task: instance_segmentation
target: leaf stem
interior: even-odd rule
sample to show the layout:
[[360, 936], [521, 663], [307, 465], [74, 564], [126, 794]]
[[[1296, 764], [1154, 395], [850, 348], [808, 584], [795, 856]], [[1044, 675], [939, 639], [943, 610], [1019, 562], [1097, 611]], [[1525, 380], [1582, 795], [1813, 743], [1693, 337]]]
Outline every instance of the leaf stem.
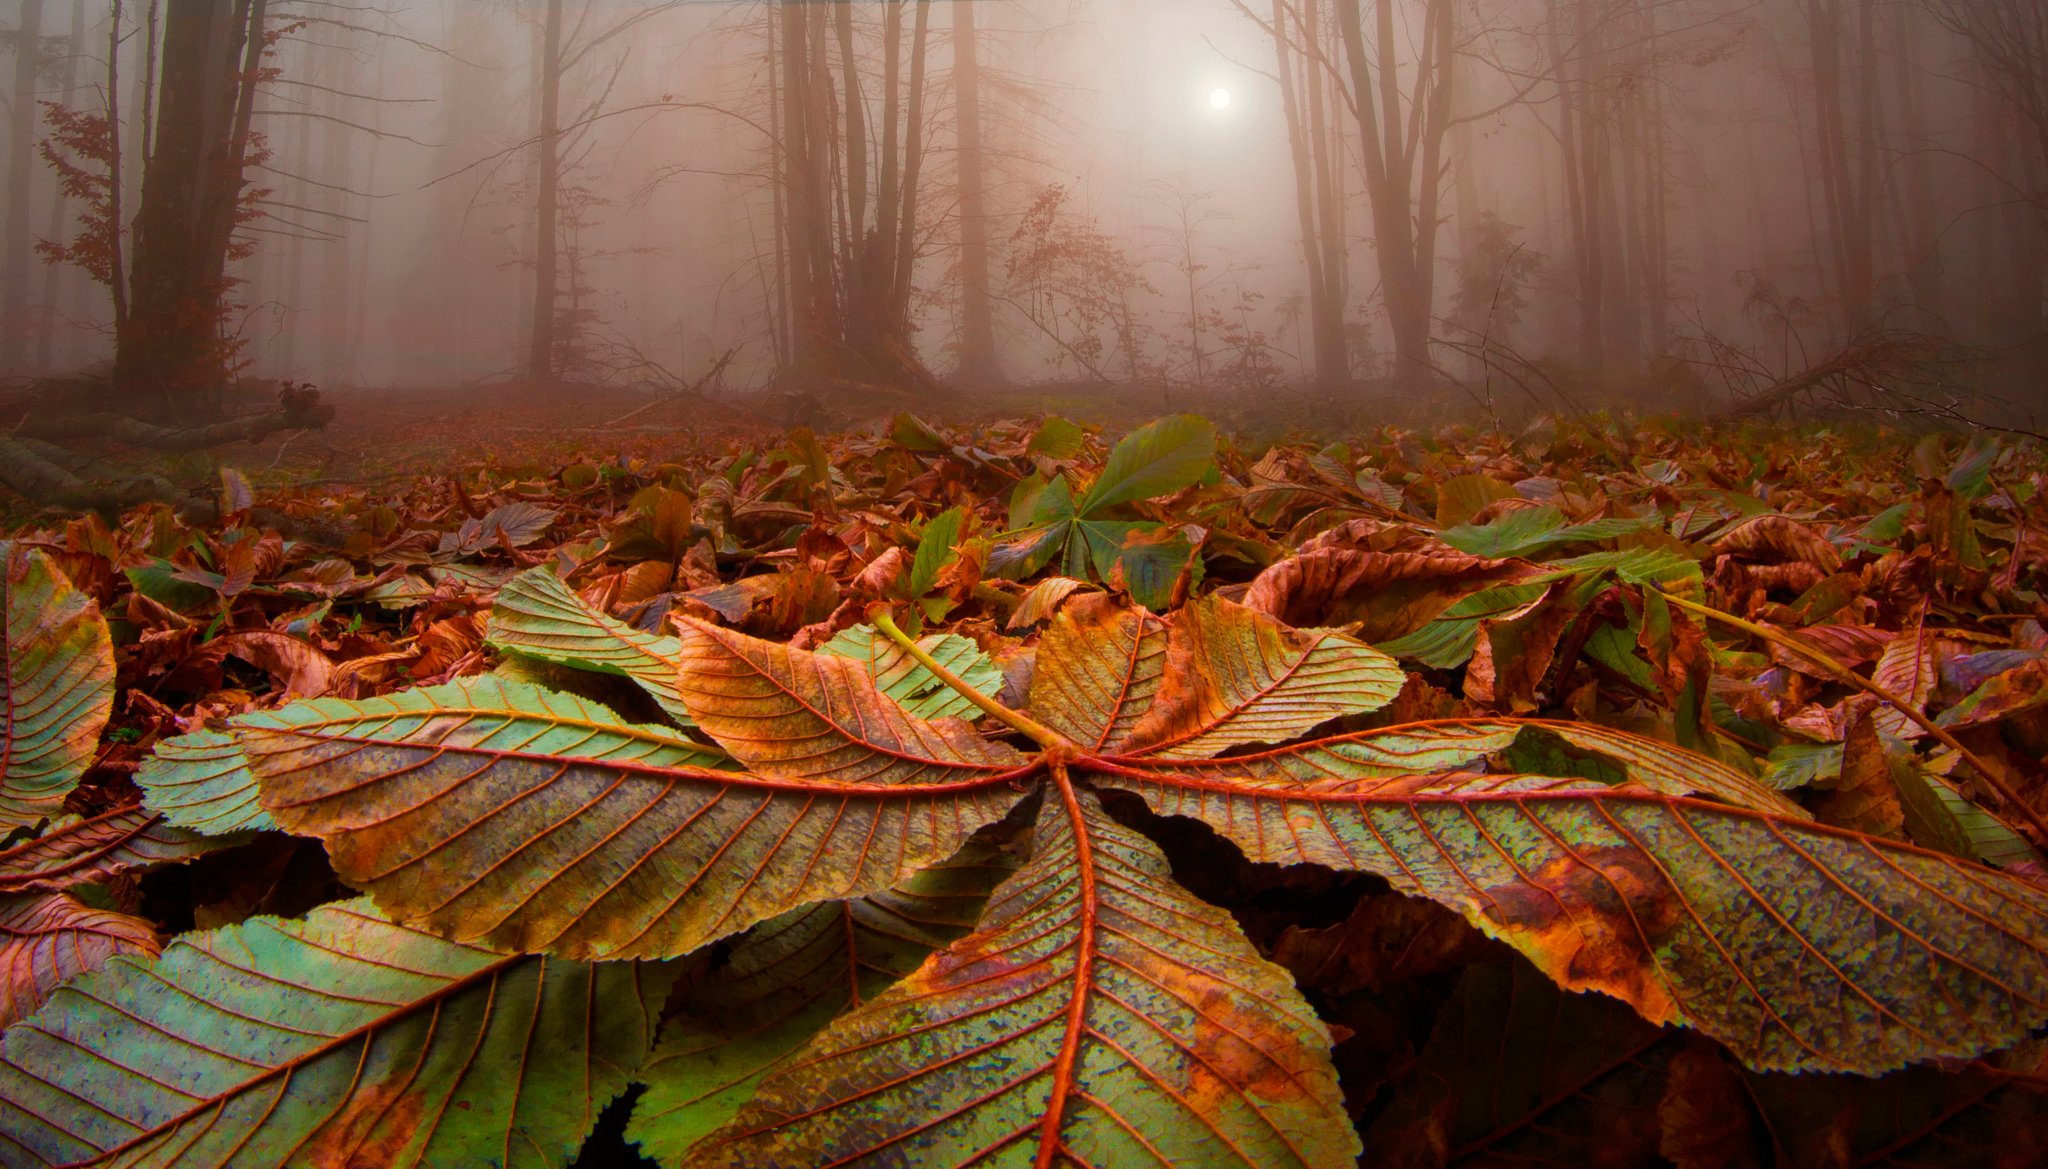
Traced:
[[1957, 752], [2000, 797], [2015, 808], [2036, 831], [2041, 842], [2048, 845], [2048, 822], [1977, 755], [1952, 735], [1887, 688], [1858, 674], [1824, 652], [1807, 644], [1785, 631], [1748, 621], [1717, 609], [1663, 592], [1664, 600], [1696, 614], [1715, 620], [1784, 648], [1822, 667], [1839, 680], [1873, 695], [1896, 709], [1946, 746]]
[[978, 691], [942, 665], [897, 626], [883, 604], [877, 604], [868, 611], [869, 620], [922, 666], [952, 689], [984, 712], [1027, 736], [1047, 749], [1079, 753], [1079, 748], [1064, 736], [1024, 714], [1006, 707]]

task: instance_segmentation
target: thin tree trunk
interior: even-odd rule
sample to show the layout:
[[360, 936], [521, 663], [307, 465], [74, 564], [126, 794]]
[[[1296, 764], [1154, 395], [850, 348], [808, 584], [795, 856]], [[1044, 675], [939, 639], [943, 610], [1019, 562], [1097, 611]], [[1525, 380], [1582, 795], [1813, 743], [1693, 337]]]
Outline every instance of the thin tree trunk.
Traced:
[[[1317, 161], [1311, 157], [1311, 141], [1320, 144], [1320, 134], [1312, 140], [1303, 128], [1302, 101], [1294, 75], [1294, 51], [1286, 32], [1289, 10], [1284, 0], [1274, 0], [1272, 28], [1285, 123], [1295, 172], [1296, 206], [1308, 284], [1309, 311], [1316, 383], [1326, 389], [1342, 383], [1345, 357], [1341, 330], [1335, 338], [1326, 337], [1328, 286], [1324, 270], [1322, 236], [1317, 219], [1318, 185], [1314, 172]], [[1306, 70], [1309, 83], [1319, 94], [1320, 83], [1311, 63]]]
[[[1425, 385], [1435, 376], [1429, 348], [1432, 299], [1430, 275], [1421, 265], [1434, 263], [1434, 236], [1441, 181], [1441, 140], [1446, 121], [1441, 107], [1449, 95], [1449, 78], [1438, 76], [1449, 49], [1438, 50], [1438, 38], [1448, 37], [1448, 13], [1439, 10], [1445, 0], [1431, 0], [1424, 28], [1424, 45], [1418, 61], [1416, 87], [1404, 120], [1399, 75], [1399, 61], [1392, 0], [1376, 0], [1376, 63], [1366, 55], [1360, 0], [1337, 0], [1340, 29], [1349, 63], [1363, 144], [1364, 172], [1385, 304], [1394, 341], [1397, 381], [1413, 386]], [[1420, 203], [1416, 187], [1418, 147], [1421, 154]], [[1427, 222], [1427, 231], [1418, 234], [1418, 220]]]
[[538, 163], [535, 237], [534, 298], [527, 369], [528, 379], [541, 384], [555, 383], [556, 309], [558, 274], [558, 209], [560, 166], [559, 106], [562, 62], [562, 0], [548, 0], [542, 41], [540, 130], [537, 143]]
[[961, 251], [960, 266], [962, 287], [960, 379], [969, 385], [1000, 384], [1003, 380], [994, 340], [987, 213], [985, 198], [985, 157], [982, 137], [980, 69], [976, 20], [976, 0], [953, 0], [953, 18], [957, 112], [959, 211]]
[[[55, 335], [57, 331], [60, 280], [66, 265], [46, 264], [44, 273], [40, 319], [37, 330], [37, 367], [46, 371], [53, 368]], [[68, 109], [75, 106], [78, 81], [78, 64], [85, 45], [84, 0], [71, 0], [70, 31], [61, 104]], [[47, 239], [56, 240], [64, 238], [68, 203], [60, 188], [53, 199]]]
[[917, 202], [924, 152], [924, 109], [930, 12], [932, 0], [918, 0], [911, 53], [911, 73], [906, 113], [904, 174], [894, 273], [893, 317], [907, 323], [916, 250]]
[[[322, 75], [328, 79], [328, 117], [321, 127], [321, 175], [331, 185], [321, 202], [337, 216], [349, 213], [351, 191], [354, 187], [354, 152], [349, 139], [352, 132], [345, 123], [353, 120], [352, 100], [346, 96], [357, 88], [356, 61], [347, 32], [341, 32], [337, 44], [324, 47]], [[345, 237], [331, 240], [323, 247], [319, 323], [320, 378], [330, 386], [348, 379], [346, 340], [351, 330], [349, 318], [355, 302], [351, 294], [352, 254]]]
[[110, 235], [110, 289], [117, 337], [125, 326], [127, 314], [127, 290], [125, 274], [123, 239], [125, 183], [121, 112], [119, 101], [119, 54], [123, 8], [122, 0], [112, 0], [108, 46], [106, 108], [110, 134], [109, 217], [112, 228]]
[[876, 313], [893, 318], [894, 265], [895, 245], [900, 226], [901, 168], [899, 141], [901, 134], [903, 0], [885, 0], [883, 23], [884, 84], [882, 138], [880, 149], [880, 185], [877, 197], [873, 246], [863, 260]]
[[7, 182], [8, 209], [6, 219], [4, 297], [0, 297], [0, 367], [13, 372], [25, 366], [32, 327], [29, 292], [31, 265], [31, 197], [35, 138], [39, 112], [36, 100], [36, 75], [40, 64], [43, 0], [21, 0], [16, 35]]
[[[1592, 143], [1582, 141], [1581, 125], [1592, 129], [1596, 124], [1582, 105], [1590, 105], [1593, 90], [1589, 81], [1573, 86], [1570, 65], [1562, 47], [1561, 18], [1554, 2], [1549, 7], [1548, 36], [1559, 102], [1559, 139], [1565, 183], [1568, 225], [1576, 278], [1581, 376], [1591, 385], [1602, 385], [1606, 378], [1602, 313], [1600, 249], [1593, 201], [1598, 190], [1587, 181], [1591, 166], [1584, 156], [1592, 152]], [[1586, 0], [1577, 0], [1574, 9], [1581, 53], [1589, 53]], [[1578, 101], [1574, 100], [1575, 89], [1585, 91]]]
[[866, 113], [854, 45], [851, 2], [840, 0], [833, 6], [842, 66], [845, 135], [848, 233], [844, 236], [843, 261], [849, 308], [856, 316], [866, 315], [864, 260], [868, 194], [868, 150]]

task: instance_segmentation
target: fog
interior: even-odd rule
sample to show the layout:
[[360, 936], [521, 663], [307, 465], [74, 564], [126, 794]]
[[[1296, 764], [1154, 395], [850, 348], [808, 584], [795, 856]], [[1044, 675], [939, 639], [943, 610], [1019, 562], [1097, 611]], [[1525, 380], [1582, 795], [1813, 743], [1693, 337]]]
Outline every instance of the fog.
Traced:
[[[329, 391], [532, 382], [735, 393], [768, 389], [1134, 387], [1249, 395], [1718, 410], [1823, 366], [1822, 389], [1868, 405], [2024, 419], [2043, 405], [2048, 329], [2048, 36], [2037, 0], [956, 0], [838, 4], [220, 0], [13, 0], [11, 18], [3, 372], [17, 381], [84, 374], [122, 393], [208, 382], [308, 382]], [[204, 199], [243, 201], [218, 249], [219, 286], [181, 292], [225, 339], [197, 357], [115, 357], [154, 343], [145, 288], [169, 228], [205, 218]], [[62, 142], [53, 106], [114, 121], [122, 170], [114, 207], [110, 151]], [[200, 143], [194, 192], [174, 197], [177, 136]], [[554, 280], [544, 274], [542, 217], [554, 221]], [[199, 113], [171, 127], [182, 83]], [[258, 57], [237, 35], [260, 26], [270, 47]]]

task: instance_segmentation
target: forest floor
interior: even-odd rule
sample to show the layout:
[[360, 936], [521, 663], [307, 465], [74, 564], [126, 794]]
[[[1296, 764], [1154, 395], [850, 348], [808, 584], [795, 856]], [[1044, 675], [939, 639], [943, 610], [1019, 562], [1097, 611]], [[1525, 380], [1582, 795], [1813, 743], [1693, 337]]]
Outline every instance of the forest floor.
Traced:
[[[913, 758], [886, 728], [949, 717], [945, 751], [1019, 752], [1039, 718], [1098, 729], [1089, 796], [1042, 802], [1039, 828], [988, 819], [989, 856], [933, 880], [998, 881], [1058, 832], [1142, 850], [1152, 893], [1198, 909], [1215, 939], [1170, 947], [1172, 987], [1254, 978], [1244, 1004], [1292, 1003], [1321, 1094], [1282, 1117], [1360, 1165], [1474, 1166], [1508, 1160], [1635, 1166], [1809, 1164], [1798, 1149], [1842, 1149], [1841, 1164], [1976, 1164], [1968, 1150], [2047, 1149], [2048, 923], [2048, 463], [2037, 440], [1819, 425], [1712, 428], [1672, 417], [1553, 419], [1513, 430], [1394, 423], [1403, 403], [1369, 402], [1318, 416], [1307, 398], [1175, 400], [1039, 388], [945, 402], [656, 399], [627, 391], [489, 389], [337, 392], [329, 428], [174, 457], [95, 449], [110, 465], [162, 474], [196, 505], [77, 516], [12, 505], [3, 649], [63, 664], [13, 692], [67, 716], [44, 736], [64, 765], [0, 787], [0, 910], [98, 922], [102, 946], [16, 961], [32, 941], [0, 944], [0, 1022], [54, 1031], [81, 1027], [56, 987], [113, 987], [163, 947], [180, 954], [283, 918], [330, 930], [357, 889], [413, 922], [421, 899], [282, 785], [330, 783], [362, 823], [399, 822], [410, 751], [476, 752], [480, 791], [512, 776], [485, 734], [499, 716], [577, 741], [510, 751], [583, 760], [593, 725], [718, 762], [720, 791], [752, 785], [763, 712], [714, 690], [743, 657], [760, 678], [837, 678], [816, 708], [857, 711], [859, 760]], [[691, 1164], [696, 1137], [732, 1118], [689, 1096], [694, 1058], [771, 1030], [791, 1057], [844, 1005], [870, 1003], [941, 945], [989, 947], [973, 916], [872, 952], [831, 906], [833, 958], [771, 961], [767, 1022], [727, 1010], [782, 927], [672, 942], [692, 965], [659, 1017], [663, 1044], [589, 1146], [585, 1164], [630, 1163], [629, 1139], [667, 1166]], [[1334, 853], [1212, 821], [1188, 791], [1273, 803], [1282, 774], [1147, 759], [1169, 733], [1211, 755], [1261, 743], [1317, 767], [1318, 817], [1374, 816]], [[447, 856], [563, 882], [585, 853], [535, 845], [492, 811]], [[270, 755], [284, 718], [308, 741], [378, 744], [285, 768]], [[595, 771], [548, 767], [549, 800], [580, 809]], [[735, 849], [756, 880], [834, 868]], [[952, 672], [939, 679], [877, 631], [894, 621]], [[109, 825], [161, 833], [133, 856], [95, 844]], [[1483, 911], [1446, 873], [1530, 921], [1594, 922], [1553, 931]], [[1749, 901], [1711, 883], [1721, 871], [1772, 873]], [[1901, 1014], [1898, 1028], [1846, 1018], [1852, 994]], [[823, 801], [845, 792], [808, 772], [773, 781]], [[442, 847], [440, 822], [406, 821], [404, 847]], [[1760, 1026], [1735, 985], [1758, 985], [1781, 1022]], [[711, 816], [670, 826], [723, 857]], [[1570, 849], [1623, 831], [1620, 818], [1661, 826], [1580, 856]], [[1997, 932], [1966, 921], [1977, 896], [2001, 898]], [[1118, 1106], [1165, 1115], [1141, 1086], [1119, 1088]], [[1728, 920], [1684, 916], [1694, 897], [1720, 897]], [[432, 704], [429, 723], [392, 720], [393, 703]], [[1515, 821], [1532, 801], [1578, 826]], [[633, 870], [624, 835], [593, 863]], [[220, 1084], [223, 1102], [263, 1088], [260, 1076]], [[580, 1121], [548, 1135], [564, 1153], [584, 1138]], [[1527, 858], [1493, 866], [1509, 830]], [[796, 1060], [774, 1082], [810, 1092]], [[177, 1058], [139, 1037], [130, 1058]], [[1237, 974], [1206, 972], [1225, 945]]]

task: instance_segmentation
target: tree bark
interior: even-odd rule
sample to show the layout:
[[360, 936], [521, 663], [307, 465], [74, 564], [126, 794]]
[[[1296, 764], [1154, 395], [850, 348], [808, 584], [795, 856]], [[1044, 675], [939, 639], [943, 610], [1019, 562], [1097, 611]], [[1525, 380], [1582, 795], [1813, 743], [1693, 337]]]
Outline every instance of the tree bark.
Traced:
[[128, 317], [117, 342], [113, 392], [131, 409], [185, 418], [217, 408], [217, 392], [226, 373], [228, 351], [221, 334], [227, 280], [224, 271], [239, 201], [245, 184], [246, 106], [254, 95], [255, 77], [246, 75], [245, 51], [260, 59], [261, 37], [250, 43], [250, 21], [262, 18], [261, 0], [170, 0], [166, 7], [162, 73], [152, 147], [133, 233]]

